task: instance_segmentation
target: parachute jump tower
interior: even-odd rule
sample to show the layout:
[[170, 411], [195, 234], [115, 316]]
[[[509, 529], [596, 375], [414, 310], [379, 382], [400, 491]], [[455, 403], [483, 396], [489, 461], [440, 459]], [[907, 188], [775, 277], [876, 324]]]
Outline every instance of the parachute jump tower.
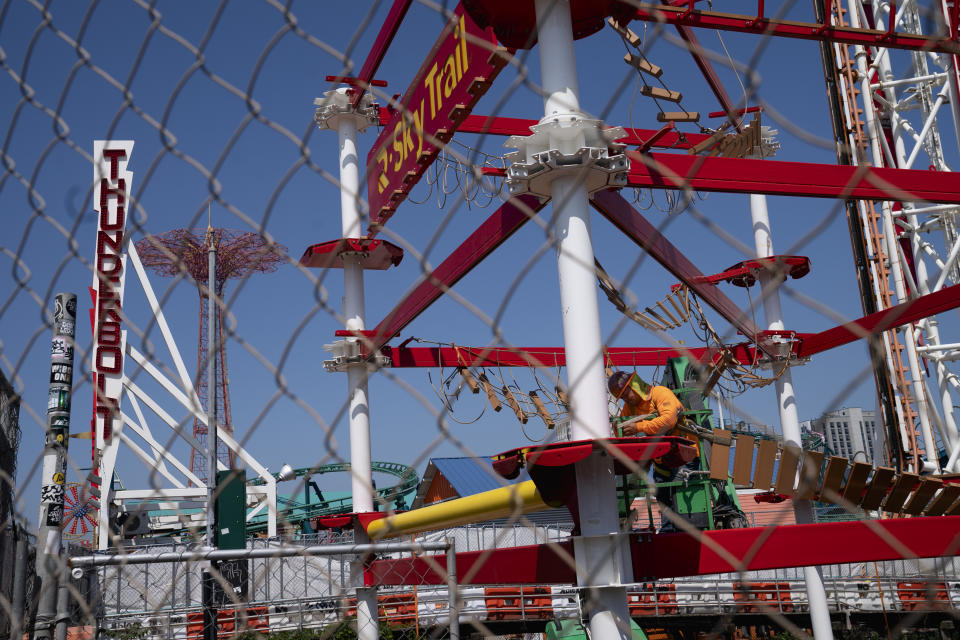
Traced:
[[[208, 250], [212, 241], [216, 251], [215, 297], [222, 302], [226, 280], [241, 278], [257, 272], [273, 272], [286, 261], [286, 249], [280, 245], [269, 244], [258, 234], [222, 228], [206, 229], [178, 229], [154, 236], [149, 236], [137, 242], [137, 247], [144, 265], [162, 276], [174, 277], [188, 274], [197, 285], [200, 298], [196, 390], [202, 405], [206, 406], [209, 395], [208, 366], [208, 324], [207, 303], [209, 294], [206, 284], [208, 280]], [[223, 327], [223, 304], [216, 304], [214, 333], [217, 347], [214, 353], [217, 385], [214, 391], [220, 425], [229, 432], [233, 432], [230, 406], [225, 337]], [[208, 480], [208, 465], [202, 456], [197, 456], [197, 450], [191, 449], [189, 469], [206, 484]], [[234, 453], [221, 443], [218, 447], [217, 458], [229, 468], [236, 468]], [[193, 436], [203, 448], [207, 443], [207, 426], [194, 418]]]
[[[831, 460], [821, 482], [818, 458], [801, 451], [796, 401], [788, 367], [796, 361], [856, 340], [872, 338], [960, 305], [960, 284], [933, 287], [912, 298], [817, 334], [787, 330], [776, 295], [765, 295], [765, 328], [758, 327], [717, 285], [739, 278], [759, 280], [767, 293], [784, 280], [792, 257], [775, 256], [764, 195], [933, 203], [949, 208], [960, 204], [960, 181], [956, 174], [854, 164], [840, 154], [839, 165], [766, 160], [761, 128], [745, 122], [744, 115], [757, 109], [731, 101], [694, 34], [699, 27], [819, 41], [823, 47], [878, 47], [939, 54], [950, 61], [949, 104], [957, 105], [957, 4], [935, 2], [947, 25], [946, 36], [899, 31], [889, 3], [889, 28], [882, 30], [882, 6], [869, 26], [840, 24], [838, 3], [817, 4], [817, 23], [785, 22], [759, 14], [740, 16], [696, 9], [696, 0], [649, 5], [617, 0], [462, 0], [449, 14], [447, 23], [406, 93], [388, 109], [378, 109], [369, 95], [374, 76], [412, 1], [395, 0], [357, 78], [327, 77], [346, 85], [317, 100], [319, 128], [338, 130], [344, 238], [308, 248], [301, 265], [345, 270], [344, 321], [328, 370], [348, 372], [355, 525], [358, 535], [379, 538], [561, 505], [569, 507], [577, 528], [572, 542], [457, 555], [456, 567], [476, 584], [576, 583], [582, 590], [592, 638], [630, 638], [626, 585], [636, 580], [798, 566], [805, 566], [811, 625], [818, 640], [833, 638], [825, 592], [816, 567], [821, 564], [956, 554], [960, 489], [943, 480], [920, 480], [918, 462], [898, 476], [855, 465], [846, 477], [846, 461]], [[936, 517], [788, 526], [641, 537], [619, 531], [615, 477], [651, 457], [672, 455], [681, 463], [692, 456], [692, 448], [670, 438], [610, 438], [603, 366], [653, 366], [674, 355], [694, 356], [707, 366], [731, 357], [742, 362], [764, 362], [784, 369], [775, 386], [785, 441], [776, 482], [777, 492], [793, 496], [798, 523], [809, 522], [809, 499], [843, 499], [865, 508]], [[381, 367], [567, 366], [572, 441], [500, 453], [493, 466], [509, 480], [525, 465], [533, 482], [386, 518], [371, 512], [370, 430], [366, 396], [366, 372]], [[390, 347], [388, 342], [552, 200], [564, 347], [452, 348]], [[376, 236], [456, 131], [510, 136], [509, 168], [503, 173], [511, 197], [369, 331], [363, 318], [362, 269], [396, 265], [403, 254]], [[587, 118], [581, 109], [573, 41], [599, 31], [607, 20], [635, 48], [640, 39], [626, 26], [634, 19], [676, 26], [728, 121], [713, 135], [689, 132], [680, 137], [675, 124], [699, 120], [697, 111], [660, 112], [658, 129], [626, 129]], [[589, 208], [594, 208], [749, 340], [721, 351], [706, 347], [680, 351], [659, 347], [605, 350], [601, 337]], [[749, 193], [757, 257], [717, 275], [705, 275], [617, 192], [622, 187]], [[516, 49], [539, 47], [544, 111], [539, 121], [470, 114]], [[436, 585], [447, 581], [420, 558], [375, 560], [364, 565], [364, 587], [357, 590], [359, 637], [376, 638], [376, 586], [406, 584], [407, 576], [430, 576]], [[373, 124], [385, 127], [366, 158], [369, 226], [361, 237], [357, 133]], [[640, 72], [658, 77], [658, 67], [629, 53], [626, 60]], [[960, 434], [944, 432], [946, 439], [960, 451]], [[943, 273], [952, 268], [960, 249], [957, 242]], [[769, 491], [772, 478], [749, 480]], [[883, 540], [892, 535], [902, 544], [896, 550]], [[453, 614], [450, 635], [460, 637]], [[676, 92], [657, 90], [665, 101]]]

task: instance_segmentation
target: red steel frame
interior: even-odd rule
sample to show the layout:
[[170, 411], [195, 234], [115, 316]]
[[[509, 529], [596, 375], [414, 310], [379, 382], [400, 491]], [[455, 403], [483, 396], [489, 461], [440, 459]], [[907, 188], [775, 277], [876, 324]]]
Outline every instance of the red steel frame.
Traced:
[[658, 153], [642, 154], [627, 152], [631, 159], [628, 186], [643, 188], [691, 189], [701, 191], [831, 198], [912, 201], [925, 201], [949, 204], [960, 204], [960, 176], [946, 172], [807, 163]]
[[[960, 516], [772, 526], [701, 532], [697, 537], [681, 534], [630, 536], [634, 577], [637, 581], [805, 566], [960, 555]], [[458, 584], [569, 584], [576, 581], [574, 549], [570, 541], [558, 543], [461, 553], [456, 556]], [[366, 565], [364, 577], [365, 585], [447, 584], [441, 568], [446, 566], [442, 556], [376, 560]]]
[[889, 329], [960, 307], [960, 283], [900, 304], [839, 326], [814, 334], [803, 335], [798, 352], [799, 357], [807, 357], [849, 343], [862, 338], [881, 333]]
[[[530, 366], [551, 368], [566, 366], [564, 347], [522, 347], [510, 348], [494, 347], [482, 348], [456, 345], [447, 347], [383, 347], [380, 352], [391, 358], [393, 368], [429, 367], [526, 367]], [[604, 363], [619, 367], [642, 366], [663, 366], [668, 358], [684, 355], [700, 359], [709, 351], [703, 347], [686, 350], [653, 347], [641, 348], [609, 348], [604, 355]]]
[[357, 78], [357, 92], [354, 96], [352, 104], [354, 108], [358, 107], [368, 85], [378, 69], [397, 31], [413, 0], [395, 0], [385, 20]]
[[616, 190], [606, 190], [594, 194], [591, 201], [592, 205], [612, 223], [656, 260], [744, 335], [752, 338], [760, 334], [760, 329], [754, 325], [747, 312], [731, 300], [716, 286], [703, 283], [699, 278], [703, 278], [704, 274], [654, 226], [628, 203]]
[[[681, 534], [631, 538], [634, 574], [640, 579], [902, 558], [957, 555], [960, 548], [960, 517], [801, 525], [704, 532], [697, 537]], [[960, 204], [960, 181], [944, 173], [660, 154], [631, 154], [630, 186], [815, 197], [914, 200]], [[762, 16], [762, 0], [755, 18], [694, 10], [694, 0], [684, 10], [650, 6], [639, 9], [636, 18], [674, 23], [730, 120], [738, 114], [697, 41], [692, 27], [736, 30], [807, 39], [957, 53], [957, 44], [949, 40], [934, 40], [890, 32], [878, 32], [769, 20]], [[386, 316], [374, 331], [364, 332], [379, 349], [494, 250], [547, 203], [531, 196], [520, 196], [503, 205]], [[761, 334], [733, 302], [715, 287], [689, 281], [703, 274], [617, 193], [604, 190], [591, 200], [596, 208], [743, 333], [755, 339]], [[457, 559], [462, 584], [499, 583], [569, 583], [575, 580], [571, 542], [460, 554]], [[960, 284], [818, 334], [801, 334], [796, 350], [801, 357], [826, 350], [906, 322], [960, 306]], [[509, 362], [561, 367], [561, 349], [470, 349], [462, 347], [389, 350], [397, 366], [505, 365]], [[395, 560], [374, 560], [365, 569], [366, 585], [405, 584], [408, 576], [419, 576], [418, 584], [444, 584], [447, 578], [434, 573], [428, 559], [410, 558]], [[410, 0], [396, 0], [359, 75], [361, 98], [364, 84], [371, 80], [410, 5]], [[478, 133], [527, 134], [531, 120], [471, 116], [460, 130]], [[610, 362], [664, 357], [670, 349], [613, 349], [607, 354]], [[668, 143], [674, 131], [632, 131], [630, 142], [646, 147]], [[749, 353], [754, 347], [737, 344], [736, 351]], [[690, 352], [706, 354], [706, 348]], [[444, 566], [439, 558], [432, 566]]]
[[[862, 29], [766, 18], [762, 15], [750, 16], [698, 10], [677, 6], [661, 6], [646, 4], [639, 6], [635, 19], [670, 24], [684, 29], [695, 27], [778, 36], [789, 38], [832, 42], [869, 47], [880, 47], [954, 54], [960, 52], [960, 45], [950, 38], [934, 38], [880, 30]], [[759, 0], [762, 12], [763, 1]], [[830, 13], [828, 5], [826, 16]]]
[[675, 25], [681, 37], [688, 44], [688, 49], [710, 88], [720, 103], [730, 122], [736, 125], [737, 130], [742, 131], [744, 126], [740, 123], [739, 112], [726, 92], [713, 67], [706, 55], [693, 29], [683, 25]]
[[406, 296], [394, 308], [373, 330], [363, 333], [373, 341], [368, 345], [374, 352], [396, 335], [442, 295], [445, 289], [450, 288], [505, 241], [547, 203], [532, 195], [522, 195], [505, 203], [485, 221], [456, 249]]
[[[508, 136], [515, 135], [525, 136], [531, 133], [531, 126], [538, 124], [538, 120], [498, 116], [468, 115], [458, 127], [457, 132]], [[709, 139], [711, 135], [696, 133], [686, 133], [649, 129], [625, 128], [627, 136], [616, 141], [631, 146], [647, 145], [654, 147], [685, 149]], [[393, 112], [389, 108], [382, 107], [379, 114], [381, 126], [385, 126], [390, 120]]]
[[[960, 307], [960, 285], [954, 285], [939, 291], [817, 333], [797, 333], [793, 351], [798, 357], [808, 357], [882, 332], [892, 328]], [[566, 366], [563, 347], [546, 347], [482, 348], [456, 345], [449, 347], [384, 347], [381, 352], [391, 357], [394, 367], [501, 367], [520, 366], [557, 367]], [[701, 360], [714, 355], [709, 348], [699, 347], [684, 350], [653, 347], [611, 348], [604, 353], [605, 363], [619, 367], [664, 365], [666, 358], [684, 355]], [[741, 343], [730, 347], [739, 362], [751, 362], [757, 358], [755, 347], [748, 343]], [[760, 332], [760, 338], [764, 337], [767, 332]]]

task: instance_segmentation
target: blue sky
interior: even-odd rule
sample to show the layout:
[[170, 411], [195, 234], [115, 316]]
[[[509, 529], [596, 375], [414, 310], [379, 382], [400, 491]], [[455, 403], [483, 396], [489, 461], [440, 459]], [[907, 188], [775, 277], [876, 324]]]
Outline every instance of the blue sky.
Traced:
[[[214, 225], [246, 230], [263, 228], [297, 260], [308, 245], [340, 236], [336, 136], [313, 127], [313, 99], [331, 87], [323, 77], [360, 67], [391, 3], [292, 2], [287, 13], [279, 3], [249, 1], [223, 4], [159, 2], [153, 12], [134, 2], [51, 2], [46, 26], [41, 9], [29, 2], [11, 2], [0, 14], [0, 115], [7, 171], [0, 185], [5, 276], [0, 277], [0, 365], [24, 396], [18, 479], [25, 517], [35, 519], [50, 332], [45, 323], [54, 291], [73, 291], [80, 297], [79, 347], [88, 350], [87, 299], [96, 228], [88, 194], [94, 139], [135, 139], [130, 168], [138, 207], [133, 237], [203, 224], [212, 190]], [[324, 343], [333, 342], [342, 291], [341, 272], [307, 272], [292, 264], [227, 286], [237, 336], [228, 346], [234, 428], [259, 460], [275, 471], [285, 462], [297, 467], [349, 456], [343, 414], [346, 379], [323, 371]], [[555, 259], [539, 226], [530, 223], [455, 287], [459, 297], [445, 297], [401, 334], [429, 340], [483, 347], [495, 337], [482, 315], [501, 318], [497, 326], [510, 344], [528, 346], [562, 345]], [[489, 454], [529, 443], [511, 413], [487, 411], [472, 425], [449, 423], [451, 439], [439, 434], [436, 415], [441, 408], [425, 369], [378, 374], [370, 382], [374, 458], [424, 466], [431, 455]], [[724, 34], [722, 42], [741, 68], [753, 70], [767, 124], [779, 130], [780, 160], [836, 163], [817, 43]], [[861, 314], [844, 212], [831, 200], [770, 197], [769, 206], [776, 251], [811, 256], [812, 272], [787, 287], [850, 319]], [[466, 207], [453, 193], [441, 210], [434, 195], [422, 204], [404, 203], [381, 236], [412, 248], [399, 268], [367, 274], [367, 322], [373, 327], [423, 271], [421, 259], [436, 265], [495, 208]], [[695, 203], [700, 215], [644, 212], [705, 273], [718, 272], [743, 259], [753, 245], [747, 196], [710, 194]], [[576, 44], [582, 106], [612, 124], [657, 129], [654, 105], [635, 93], [635, 72], [622, 62], [624, 47], [608, 28]], [[842, 405], [874, 409], [875, 399], [864, 344], [854, 344], [823, 354], [794, 371], [801, 420]], [[601, 217], [593, 215], [595, 251], [614, 278], [629, 276], [628, 288], [645, 305], [664, 298], [674, 280]], [[443, 24], [434, 5], [414, 3], [377, 77], [389, 81], [388, 93], [403, 93]], [[705, 114], [719, 107], [673, 31], [635, 24], [669, 88], [684, 92], [684, 105]], [[502, 74], [475, 112], [537, 119], [542, 114], [536, 49]], [[152, 278], [188, 367], [196, 360], [197, 292], [191, 283]], [[601, 296], [601, 321], [610, 346], [658, 346], [660, 338], [623, 319]], [[816, 332], [837, 322], [794, 297], [783, 298], [787, 329]], [[777, 425], [776, 399], [771, 386], [736, 397], [739, 414]], [[700, 33], [731, 96], [738, 99], [742, 92], [715, 32]], [[72, 431], [88, 429], [92, 390], [77, 362]], [[149, 308], [129, 275], [125, 305], [131, 326], [147, 327]], [[502, 156], [502, 139], [459, 134], [457, 143]], [[126, 486], [144, 486], [145, 472], [130, 455], [117, 466]], [[482, 396], [469, 396], [457, 403], [457, 419], [474, 419], [482, 409]], [[74, 440], [71, 457], [76, 470], [89, 465], [89, 442]], [[537, 386], [529, 370], [503, 371], [525, 391]], [[806, 3], [785, 5], [791, 18], [811, 20]], [[724, 285], [728, 295], [745, 309], [750, 304], [745, 290]], [[372, 129], [359, 138], [364, 156], [377, 135]], [[526, 426], [531, 437], [543, 434], [536, 418]], [[690, 330], [672, 336], [699, 347]], [[428, 195], [423, 183], [413, 193], [418, 202]], [[147, 338], [159, 346], [156, 329]], [[202, 63], [191, 49], [202, 47]]]

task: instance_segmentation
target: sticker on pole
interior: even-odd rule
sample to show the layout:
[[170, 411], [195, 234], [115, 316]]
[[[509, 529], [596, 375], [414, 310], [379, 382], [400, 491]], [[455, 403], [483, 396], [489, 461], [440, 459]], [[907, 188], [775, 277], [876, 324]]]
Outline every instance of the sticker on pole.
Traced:
[[447, 142], [493, 81], [508, 59], [506, 50], [498, 46], [492, 29], [481, 29], [458, 5], [410, 86], [400, 101], [399, 106], [374, 144], [367, 158], [368, 188], [372, 232], [376, 231], [393, 213], [434, 160], [442, 145]]

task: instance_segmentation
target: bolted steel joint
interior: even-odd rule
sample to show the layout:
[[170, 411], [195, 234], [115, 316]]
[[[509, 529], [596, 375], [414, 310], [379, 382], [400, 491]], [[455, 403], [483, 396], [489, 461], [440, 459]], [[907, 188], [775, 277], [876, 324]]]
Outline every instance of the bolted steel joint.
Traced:
[[352, 104], [356, 90], [350, 87], [342, 87], [325, 92], [323, 98], [315, 98], [314, 103], [316, 107], [314, 119], [319, 129], [337, 130], [339, 121], [344, 118], [351, 118], [355, 123], [358, 131], [363, 131], [370, 126], [379, 124], [379, 107], [369, 93], [364, 94], [358, 106], [354, 108]]
[[529, 193], [542, 197], [551, 197], [550, 181], [558, 177], [574, 174], [584, 180], [589, 194], [606, 188], [626, 186], [629, 163], [623, 151], [625, 146], [613, 141], [625, 137], [627, 132], [621, 127], [601, 128], [599, 120], [586, 119], [572, 113], [562, 116], [553, 116], [531, 127], [532, 136], [511, 136], [503, 146], [518, 149], [504, 157], [511, 163], [507, 170], [506, 183], [511, 195]]
[[379, 353], [364, 358], [361, 347], [361, 342], [356, 339], [347, 339], [324, 345], [324, 349], [334, 355], [334, 359], [323, 361], [324, 369], [329, 372], [346, 372], [351, 366], [365, 365], [370, 372], [383, 368], [392, 366], [392, 359]]

